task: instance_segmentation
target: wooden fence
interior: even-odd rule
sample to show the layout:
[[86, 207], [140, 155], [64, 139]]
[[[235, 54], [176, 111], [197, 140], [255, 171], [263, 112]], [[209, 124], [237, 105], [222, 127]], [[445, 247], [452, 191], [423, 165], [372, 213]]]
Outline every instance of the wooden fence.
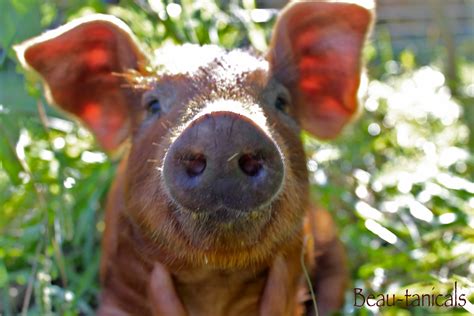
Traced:
[[423, 54], [425, 50], [431, 50], [436, 46], [441, 45], [449, 49], [451, 45], [456, 46], [467, 41], [474, 41], [474, 0], [378, 0], [377, 13], [377, 23], [374, 36], [376, 40], [388, 35], [391, 39], [392, 45], [395, 51], [399, 51], [407, 47]]
[[[395, 54], [407, 48], [413, 50], [420, 58], [425, 54], [430, 54], [433, 49], [445, 48], [455, 50], [456, 46], [470, 41], [474, 47], [474, 36], [474, 0], [376, 0], [377, 6], [377, 19], [374, 34], [374, 42], [390, 41]], [[257, 6], [264, 8], [280, 8], [288, 1], [282, 0], [257, 0]]]

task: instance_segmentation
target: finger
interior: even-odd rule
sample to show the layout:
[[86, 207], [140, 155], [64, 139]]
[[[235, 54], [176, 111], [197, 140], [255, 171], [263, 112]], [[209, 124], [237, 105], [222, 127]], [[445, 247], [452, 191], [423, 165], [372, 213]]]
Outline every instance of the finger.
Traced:
[[185, 309], [176, 292], [171, 275], [163, 265], [159, 263], [155, 263], [151, 276], [150, 287], [150, 299], [152, 304], [153, 316], [166, 316], [170, 315], [177, 316], [186, 316], [187, 314]]
[[269, 273], [260, 304], [260, 316], [284, 316], [286, 311], [287, 299], [287, 290], [289, 286], [288, 282], [289, 282], [288, 270], [285, 262], [282, 257], [277, 257], [272, 266]]

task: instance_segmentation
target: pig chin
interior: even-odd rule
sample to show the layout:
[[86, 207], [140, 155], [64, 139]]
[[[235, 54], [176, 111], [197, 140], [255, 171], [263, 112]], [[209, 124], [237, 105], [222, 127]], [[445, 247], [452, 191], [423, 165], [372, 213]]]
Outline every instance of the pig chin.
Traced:
[[190, 209], [174, 203], [173, 212], [180, 226], [186, 237], [195, 247], [204, 248], [235, 250], [248, 247], [256, 244], [261, 241], [262, 235], [276, 210], [274, 207], [275, 203], [271, 202], [254, 209], [242, 210], [232, 209], [224, 206], [218, 205], [213, 209], [209, 211]]

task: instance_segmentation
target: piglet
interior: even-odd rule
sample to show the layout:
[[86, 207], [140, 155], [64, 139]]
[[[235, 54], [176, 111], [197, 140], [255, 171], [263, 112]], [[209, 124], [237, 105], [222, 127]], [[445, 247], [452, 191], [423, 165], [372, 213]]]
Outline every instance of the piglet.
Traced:
[[[276, 23], [268, 54], [262, 55], [239, 49], [227, 51], [216, 46], [187, 45], [160, 49], [152, 58], [145, 55], [127, 26], [117, 18], [107, 15], [90, 15], [18, 45], [16, 50], [22, 65], [37, 72], [43, 80], [50, 102], [82, 121], [90, 130], [104, 150], [112, 152], [127, 144], [107, 201], [100, 273], [102, 289], [98, 316], [138, 315], [218, 316], [223, 315], [311, 315], [317, 302], [320, 316], [341, 307], [347, 279], [345, 256], [330, 215], [310, 204], [308, 174], [300, 133], [302, 128], [323, 140], [335, 138], [356, 112], [361, 63], [361, 52], [373, 18], [370, 9], [353, 3], [310, 1], [291, 3], [283, 10]], [[316, 303], [309, 297], [309, 288], [314, 288]]]

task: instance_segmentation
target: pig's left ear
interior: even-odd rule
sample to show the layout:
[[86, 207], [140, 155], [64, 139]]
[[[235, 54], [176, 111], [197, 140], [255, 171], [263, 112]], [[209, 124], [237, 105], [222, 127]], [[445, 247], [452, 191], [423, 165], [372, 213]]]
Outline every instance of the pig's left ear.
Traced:
[[59, 28], [27, 41], [15, 47], [19, 60], [25, 68], [32, 68], [41, 75], [45, 82], [50, 101], [65, 111], [81, 119], [92, 132], [102, 147], [109, 152], [117, 148], [128, 135], [130, 127], [130, 113], [135, 101], [130, 90], [124, 87], [125, 83], [123, 77], [116, 74], [130, 70], [141, 70], [145, 65], [145, 58], [136, 45], [128, 28], [122, 21], [112, 16], [104, 15], [93, 15], [78, 19]]
[[[277, 21], [272, 40], [268, 57], [273, 75], [279, 81], [289, 88], [297, 114], [304, 129], [323, 139], [336, 137], [357, 110], [357, 93], [360, 79], [361, 63], [361, 53], [368, 32], [372, 24], [373, 14], [370, 9], [353, 3], [311, 1], [313, 2], [294, 2], [287, 7]], [[364, 1], [374, 5], [373, 1]]]

